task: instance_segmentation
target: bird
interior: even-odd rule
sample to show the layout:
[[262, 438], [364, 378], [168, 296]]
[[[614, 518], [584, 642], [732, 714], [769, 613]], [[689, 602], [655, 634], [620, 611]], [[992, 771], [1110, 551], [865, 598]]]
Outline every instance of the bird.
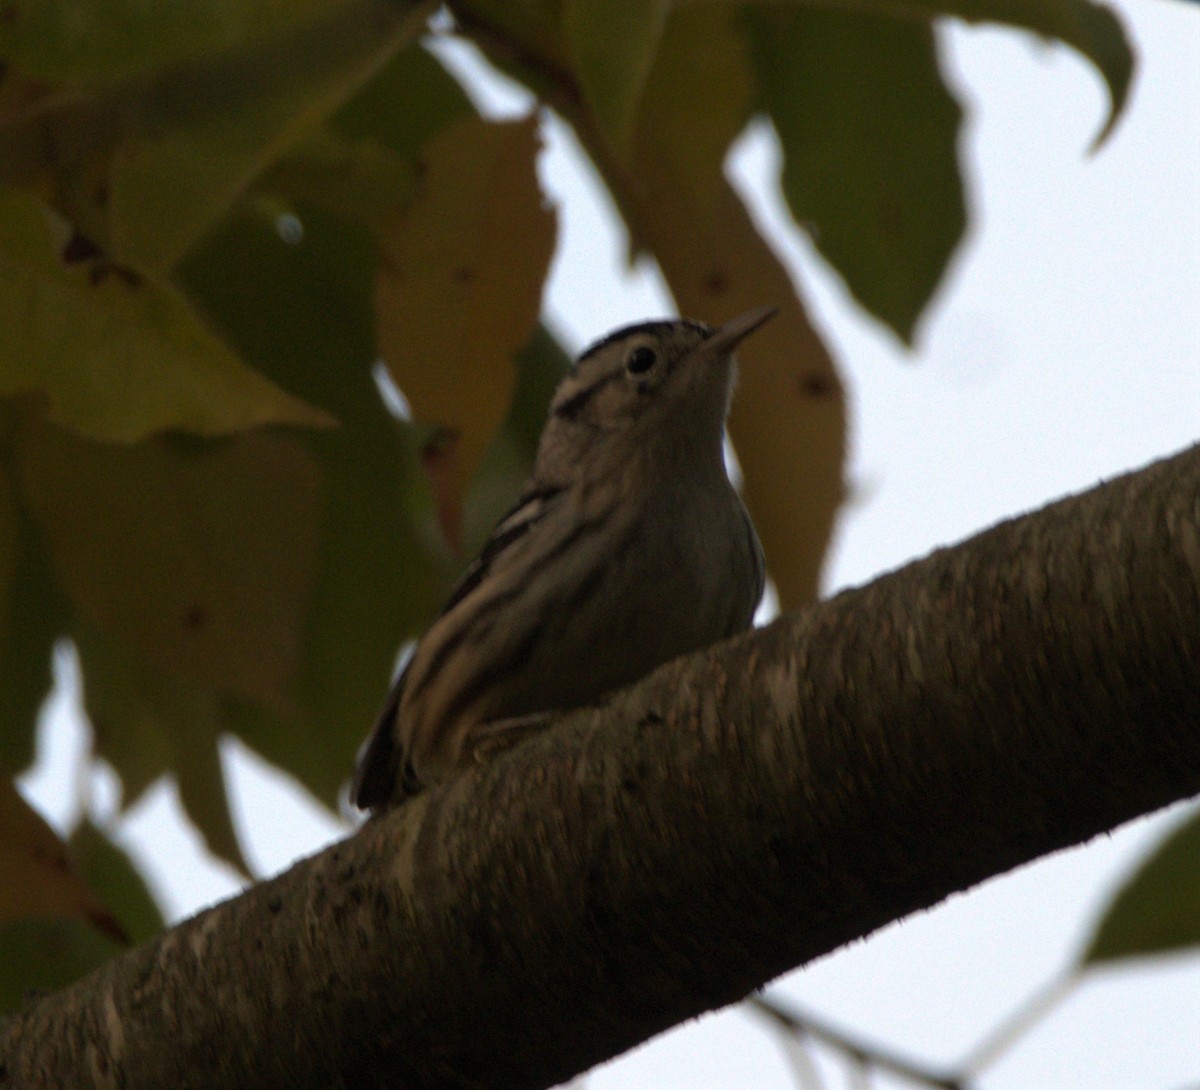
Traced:
[[736, 377], [735, 348], [777, 312], [760, 306], [718, 327], [690, 319], [645, 321], [617, 329], [585, 350], [560, 383], [550, 403], [529, 478], [414, 649], [392, 687], [358, 762], [351, 789], [351, 803], [371, 812], [388, 811], [419, 792], [447, 781], [492, 749], [484, 743], [571, 709], [593, 705], [665, 662], [750, 628], [766, 579], [763, 554], [753, 523], [725, 468], [724, 431]]

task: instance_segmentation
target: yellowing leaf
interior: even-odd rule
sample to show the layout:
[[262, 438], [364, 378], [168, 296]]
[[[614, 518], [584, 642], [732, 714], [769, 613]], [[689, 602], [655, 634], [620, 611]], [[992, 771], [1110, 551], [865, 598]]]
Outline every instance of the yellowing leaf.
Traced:
[[46, 541], [63, 591], [84, 619], [114, 634], [166, 672], [274, 707], [288, 708], [296, 672], [298, 649], [316, 562], [320, 479], [310, 454], [297, 439], [254, 433], [219, 442], [153, 442], [124, 446], [88, 442], [47, 426], [29, 430], [18, 449], [24, 498]]
[[537, 123], [533, 117], [520, 122], [494, 123], [475, 118], [462, 120], [432, 140], [421, 158], [423, 190], [384, 231], [375, 295], [380, 351], [418, 421], [435, 426], [437, 432], [424, 451], [430, 472], [442, 489], [443, 525], [449, 540], [457, 547], [462, 492], [505, 412], [515, 378], [514, 355], [528, 342], [537, 323], [542, 287], [554, 245], [554, 215], [545, 207], [536, 179]]
[[9, 924], [19, 920], [45, 916], [72, 917], [84, 920], [105, 934], [118, 939], [125, 937], [122, 929], [93, 892], [71, 867], [64, 844], [46, 822], [20, 795], [9, 777], [0, 777], [0, 924]]
[[622, 153], [628, 151], [640, 98], [654, 59], [669, 7], [669, 0], [566, 0], [563, 15], [564, 31], [584, 95], [613, 147]]
[[835, 516], [844, 497], [843, 466], [846, 431], [844, 394], [831, 360], [791, 282], [730, 187], [701, 227], [681, 221], [679, 204], [668, 199], [650, 239], [681, 313], [717, 324], [756, 306], [777, 305], [780, 313], [738, 349], [739, 379], [728, 426], [743, 476], [743, 492], [764, 547], [768, 569], [784, 609], [797, 608], [814, 600]]
[[570, 355], [542, 325], [519, 356], [519, 374], [508, 413], [471, 483], [465, 504], [463, 524], [464, 552], [472, 557], [477, 554], [495, 526], [511, 506], [530, 473], [553, 393], [571, 365]]
[[[739, 349], [740, 376], [729, 427], [743, 474], [745, 495], [763, 543], [768, 567], [784, 609], [806, 604], [816, 596], [821, 566], [843, 490], [842, 470], [845, 444], [845, 408], [841, 385], [829, 356], [783, 268], [721, 172], [726, 146], [740, 127], [727, 101], [711, 102], [705, 85], [737, 86], [746, 51], [726, 9], [694, 9], [672, 14], [644, 100], [630, 180], [616, 188], [639, 196], [633, 211], [640, 236], [656, 256], [682, 314], [716, 324], [765, 303], [777, 306], [781, 313]], [[708, 125], [708, 110], [717, 116], [725, 142], [688, 147], [687, 135]], [[705, 69], [692, 65], [693, 49], [710, 40], [721, 43]]]
[[[643, 98], [637, 149], [640, 157], [652, 156], [681, 188], [677, 194], [686, 210], [677, 214], [705, 218], [721, 199], [726, 187], [722, 168], [731, 143], [743, 131], [754, 109], [755, 84], [746, 44], [729, 9], [701, 9], [679, 11], [671, 15], [660, 43], [658, 56], [649, 76]], [[618, 192], [638, 193], [642, 184], [634, 167], [627, 184], [616, 187]], [[634, 235], [640, 236], [640, 214], [631, 225]]]
[[56, 239], [53, 222], [34, 199], [0, 189], [0, 310], [6, 315], [0, 331], [0, 395], [36, 391], [47, 398], [50, 418], [88, 436], [127, 441], [172, 428], [214, 435], [271, 422], [328, 426], [332, 418], [298, 400], [246, 367], [206, 328], [182, 294], [169, 285], [142, 279], [91, 255], [89, 260], [68, 261], [80, 247], [63, 233]]

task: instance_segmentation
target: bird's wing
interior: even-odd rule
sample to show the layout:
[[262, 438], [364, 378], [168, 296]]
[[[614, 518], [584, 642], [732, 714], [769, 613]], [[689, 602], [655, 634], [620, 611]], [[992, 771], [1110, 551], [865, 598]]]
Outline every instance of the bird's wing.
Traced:
[[[370, 810], [396, 803], [418, 790], [400, 747], [397, 720], [407, 672], [406, 667], [394, 682], [357, 766], [351, 790], [351, 802], [360, 809]], [[525, 536], [552, 506], [555, 499], [565, 491], [565, 486], [530, 482], [510, 509], [497, 524], [477, 557], [459, 579], [441, 612], [447, 613], [481, 584], [496, 561], [515, 543]]]
[[444, 615], [480, 585], [497, 559], [510, 547], [528, 533], [552, 506], [554, 500], [566, 490], [564, 485], [541, 485], [530, 482], [517, 500], [493, 530], [477, 557], [459, 579], [442, 611]]

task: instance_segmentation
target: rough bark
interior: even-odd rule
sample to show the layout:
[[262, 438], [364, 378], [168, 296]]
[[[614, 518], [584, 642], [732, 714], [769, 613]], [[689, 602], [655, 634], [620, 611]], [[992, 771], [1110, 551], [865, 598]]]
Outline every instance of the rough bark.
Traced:
[[0, 1087], [543, 1087], [565, 1078], [686, 1018], [737, 999], [769, 979], [951, 893], [1200, 790], [1200, 447], [996, 528], [767, 628], [663, 668], [601, 709], [580, 713], [355, 835], [129, 953], [69, 989], [34, 1001], [0, 1031]]

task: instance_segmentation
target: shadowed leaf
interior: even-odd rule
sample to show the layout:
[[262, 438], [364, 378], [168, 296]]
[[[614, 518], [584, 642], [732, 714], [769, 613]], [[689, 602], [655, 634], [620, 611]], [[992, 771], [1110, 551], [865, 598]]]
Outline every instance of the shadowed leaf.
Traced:
[[22, 494], [48, 545], [59, 584], [82, 619], [116, 635], [164, 672], [281, 709], [291, 707], [298, 666], [298, 643], [314, 576], [320, 496], [319, 472], [305, 446], [296, 438], [253, 433], [222, 441], [153, 441], [126, 447], [89, 441], [50, 427], [30, 427], [18, 449]]
[[124, 789], [123, 808], [134, 804], [143, 791], [163, 775], [174, 774], [182, 807], [212, 853], [227, 862], [245, 876], [250, 873], [232, 823], [219, 751], [220, 734], [227, 728], [221, 699], [213, 690], [164, 671], [124, 646], [120, 640], [82, 623], [75, 634], [83, 677], [84, 709], [93, 727], [96, 754], [109, 762], [121, 778]]
[[72, 866], [64, 843], [45, 821], [20, 795], [10, 778], [0, 776], [0, 924], [9, 924], [23, 919], [54, 916], [76, 918], [114, 939], [124, 941], [126, 934], [93, 890]]
[[126, 851], [90, 822], [85, 821], [71, 835], [69, 846], [71, 859], [92, 888], [96, 890], [133, 942], [139, 943], [147, 940], [162, 930], [164, 923], [163, 915], [147, 885]]
[[1184, 949], [1200, 946], [1200, 814], [1194, 814], [1169, 834], [1143, 861], [1112, 898], [1080, 959], [1080, 966], [1087, 967], [1126, 958], [1177, 952]]
[[0, 23], [0, 56], [26, 73], [47, 80], [86, 80], [123, 78], [140, 71], [241, 47], [259, 38], [312, 19], [314, 14], [335, 6], [340, 0], [176, 0], [161, 4], [148, 4], [140, 0], [41, 0], [10, 5]]
[[563, 28], [584, 95], [612, 146], [623, 155], [629, 151], [639, 102], [652, 64], [669, 8], [668, 0], [566, 0], [563, 13]]
[[111, 216], [110, 245], [115, 257], [141, 270], [162, 271], [172, 267], [268, 166], [350, 97], [400, 46], [420, 31], [422, 23], [405, 5], [377, 0], [357, 0], [296, 31], [215, 61], [201, 69], [181, 71], [158, 80], [134, 114], [146, 120], [124, 133], [116, 148], [110, 172]]
[[564, 350], [544, 327], [539, 326], [529, 344], [519, 353], [517, 361], [518, 375], [509, 410], [471, 483], [464, 512], [464, 555], [475, 557], [497, 523], [507, 512], [530, 473], [551, 396], [571, 363]]
[[31, 992], [53, 991], [66, 986], [107, 961], [125, 948], [125, 944], [104, 934], [82, 920], [63, 917], [24, 918], [10, 924], [0, 924], [0, 1012], [12, 1011], [20, 1007]]
[[459, 85], [435, 58], [418, 45], [410, 44], [401, 50], [331, 118], [330, 127], [349, 138], [370, 140], [410, 159], [428, 140], [461, 118], [475, 113], [474, 107]]
[[52, 686], [52, 653], [55, 640], [66, 631], [68, 613], [54, 585], [44, 546], [22, 516], [8, 469], [0, 470], [0, 769], [21, 770], [34, 760], [34, 735], [38, 713]]
[[388, 415], [371, 371], [376, 357], [370, 298], [376, 256], [365, 229], [301, 208], [302, 237], [292, 245], [283, 241], [269, 222], [242, 216], [214, 235], [183, 270], [187, 284], [233, 343], [269, 375], [286, 376], [305, 397], [337, 414], [344, 426], [334, 431], [307, 433], [303, 441], [320, 468], [323, 484], [318, 553], [308, 609], [298, 633], [296, 680], [290, 709], [275, 710], [240, 700], [228, 709], [228, 724], [254, 749], [299, 780], [331, 808], [351, 770], [355, 751], [370, 729], [383, 701], [401, 641], [419, 630], [437, 606], [453, 574], [437, 552], [428, 495], [422, 488], [408, 428]]

